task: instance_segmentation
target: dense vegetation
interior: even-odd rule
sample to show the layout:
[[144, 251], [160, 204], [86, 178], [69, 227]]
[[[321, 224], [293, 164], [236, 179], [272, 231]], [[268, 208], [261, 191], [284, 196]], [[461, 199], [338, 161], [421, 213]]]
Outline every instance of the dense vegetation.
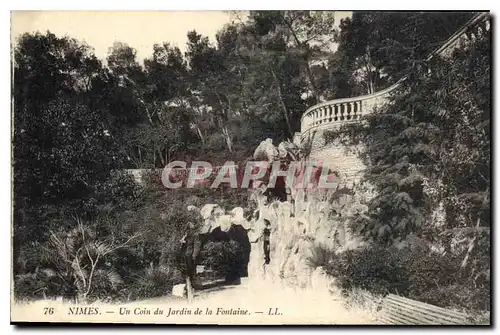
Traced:
[[[187, 32], [188, 41], [185, 54], [167, 42], [152, 46], [152, 55], [141, 63], [134, 49], [123, 43], [114, 43], [105, 62], [95, 57], [91, 47], [68, 37], [58, 37], [51, 33], [27, 33], [19, 37], [14, 48], [13, 71], [14, 128], [13, 141], [14, 169], [14, 260], [15, 292], [18, 298], [36, 298], [62, 295], [86, 300], [99, 298], [135, 299], [168, 293], [172, 285], [182, 281], [182, 265], [177, 252], [189, 218], [186, 205], [217, 202], [230, 207], [246, 204], [246, 194], [202, 189], [166, 191], [153, 182], [138, 186], [119, 170], [131, 168], [161, 168], [173, 160], [209, 160], [214, 166], [229, 159], [239, 163], [247, 159], [260, 141], [269, 137], [277, 142], [291, 137], [298, 130], [301, 115], [310, 105], [326, 99], [369, 93], [395, 82], [404, 74], [411, 75], [403, 95], [396, 98], [385, 113], [377, 113], [369, 121], [383, 125], [361, 139], [368, 142], [368, 157], [374, 163], [371, 172], [381, 194], [370, 207], [369, 217], [360, 226], [384, 232], [380, 238], [385, 242], [402, 237], [397, 229], [415, 231], [412, 227], [426, 221], [434, 205], [443, 202], [449, 229], [471, 227], [471, 219], [479, 227], [489, 227], [489, 96], [484, 94], [489, 88], [488, 41], [458, 55], [451, 62], [437, 60], [431, 76], [418, 69], [419, 60], [453, 33], [473, 13], [391, 13], [357, 12], [334, 28], [334, 12], [284, 11], [258, 11], [221, 28], [214, 44], [195, 31]], [[423, 184], [434, 191], [432, 201], [422, 198]], [[465, 265], [477, 268], [472, 252], [483, 248], [473, 247]], [[395, 232], [378, 228], [391, 221], [399, 225]], [[387, 143], [379, 140], [381, 127], [388, 130]], [[213, 248], [231, 248], [235, 246], [212, 245]], [[405, 158], [408, 149], [416, 153]], [[433, 156], [427, 154], [430, 142]]]
[[[434, 57], [428, 62], [422, 62], [407, 74], [407, 78], [393, 95], [390, 102], [366, 118], [366, 123], [351, 126], [326, 134], [327, 141], [341, 137], [347, 144], [360, 143], [364, 145], [364, 159], [368, 167], [364, 179], [375, 187], [376, 195], [369, 201], [367, 213], [353, 222], [351, 228], [365, 238], [374, 247], [385, 252], [383, 263], [373, 256], [375, 251], [343, 256], [351, 259], [355, 266], [349, 269], [332, 269], [333, 273], [344, 273], [345, 285], [376, 289], [380, 287], [393, 293], [397, 290], [415, 299], [447, 306], [463, 307], [472, 310], [489, 308], [491, 197], [491, 146], [490, 45], [490, 34], [485, 32], [474, 41], [466, 43], [449, 57]], [[413, 250], [409, 256], [400, 249], [412, 239], [427, 247], [422, 250]], [[376, 271], [370, 277], [369, 271]]]

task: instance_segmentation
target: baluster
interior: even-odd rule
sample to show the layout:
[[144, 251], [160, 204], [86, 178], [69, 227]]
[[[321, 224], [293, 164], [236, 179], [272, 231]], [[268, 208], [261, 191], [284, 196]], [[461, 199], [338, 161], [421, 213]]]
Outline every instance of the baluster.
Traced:
[[352, 117], [354, 112], [353, 111], [353, 104], [351, 101], [348, 105], [347, 116], [347, 120], [351, 120]]
[[328, 122], [332, 122], [332, 107], [330, 104], [327, 108], [328, 110]]
[[334, 121], [338, 121], [339, 105], [337, 104], [333, 106], [334, 112]]
[[345, 115], [346, 105], [344, 102], [342, 105], [341, 103], [340, 114], [340, 121], [344, 121], [345, 119]]

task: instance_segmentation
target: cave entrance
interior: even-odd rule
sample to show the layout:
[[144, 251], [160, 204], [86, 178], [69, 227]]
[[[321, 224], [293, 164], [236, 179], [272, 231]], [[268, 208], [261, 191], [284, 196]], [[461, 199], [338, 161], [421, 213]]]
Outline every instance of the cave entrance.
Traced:
[[226, 232], [222, 231], [219, 226], [213, 230], [207, 235], [202, 248], [198, 264], [204, 266], [204, 273], [201, 277], [206, 280], [218, 278], [224, 278], [225, 284], [239, 284], [241, 278], [248, 277], [248, 266], [250, 255], [250, 242], [246, 231], [241, 225], [232, 225], [230, 229]]

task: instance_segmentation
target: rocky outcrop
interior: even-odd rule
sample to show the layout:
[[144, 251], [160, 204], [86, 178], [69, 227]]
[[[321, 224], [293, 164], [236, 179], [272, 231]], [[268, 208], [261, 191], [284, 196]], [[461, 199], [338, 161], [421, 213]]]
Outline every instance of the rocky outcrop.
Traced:
[[[311, 287], [312, 273], [315, 269], [310, 265], [310, 258], [314, 256], [311, 252], [318, 244], [339, 252], [344, 250], [360, 247], [363, 243], [348, 231], [349, 221], [366, 210], [366, 206], [362, 205], [362, 196], [353, 191], [349, 192], [337, 189], [321, 195], [307, 194], [303, 191], [298, 191], [292, 202], [277, 202], [267, 203], [265, 196], [256, 197], [259, 213], [259, 219], [252, 223], [250, 242], [252, 246], [249, 268], [251, 281], [253, 276], [276, 282], [280, 281], [299, 287]], [[263, 245], [258, 237], [264, 226], [264, 220], [268, 220], [271, 224], [271, 260], [269, 265], [264, 265]]]
[[257, 161], [273, 161], [277, 159], [279, 154], [278, 150], [273, 144], [273, 140], [269, 138], [264, 141], [263, 140], [255, 150], [253, 155], [253, 159]]
[[299, 159], [300, 151], [299, 147], [295, 144], [289, 141], [284, 141], [279, 144], [278, 147], [275, 147], [272, 139], [268, 138], [260, 143], [254, 152], [253, 159], [257, 161], [267, 161], [269, 162], [286, 159], [295, 161]]
[[[189, 207], [191, 211], [198, 211], [203, 221], [201, 232], [213, 240], [234, 239], [244, 246], [247, 255], [249, 283], [266, 281], [284, 284], [302, 288], [311, 288], [330, 285], [331, 280], [323, 271], [312, 266], [310, 260], [314, 255], [312, 251], [319, 245], [338, 252], [359, 247], [363, 244], [349, 230], [349, 222], [368, 209], [363, 204], [364, 200], [362, 191], [339, 188], [323, 193], [306, 192], [302, 190], [296, 192], [292, 201], [269, 201], [262, 191], [255, 190], [251, 197], [257, 208], [252, 218], [246, 220], [243, 208], [225, 209], [216, 204], [207, 204], [199, 209]], [[270, 224], [270, 263], [265, 265], [264, 256], [263, 232], [267, 220]]]

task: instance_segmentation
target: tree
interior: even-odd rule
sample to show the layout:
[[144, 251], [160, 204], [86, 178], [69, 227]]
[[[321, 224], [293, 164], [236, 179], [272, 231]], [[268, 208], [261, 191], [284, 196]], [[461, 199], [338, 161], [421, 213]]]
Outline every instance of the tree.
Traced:
[[256, 33], [262, 36], [281, 36], [287, 46], [294, 50], [301, 61], [301, 68], [307, 79], [310, 91], [314, 99], [313, 103], [317, 103], [321, 101], [321, 93], [316, 84], [316, 80], [313, 74], [313, 61], [319, 58], [331, 48], [335, 36], [334, 23], [334, 12], [320, 11], [251, 11], [249, 17], [255, 28]]
[[351, 75], [355, 77], [359, 84], [363, 86], [364, 94], [371, 94], [396, 82], [400, 79], [420, 62], [432, 51], [439, 46], [475, 13], [469, 12], [432, 13], [416, 12], [412, 13], [390, 12], [371, 12], [355, 11], [351, 18], [343, 19], [340, 25], [340, 31], [336, 40], [339, 44], [337, 53], [345, 60], [338, 66], [334, 66], [332, 70], [347, 68]]
[[[472, 229], [479, 233], [489, 226], [490, 204], [490, 96], [489, 85], [490, 79], [489, 34], [476, 42], [457, 51], [451, 59], [435, 57], [430, 65], [417, 68], [408, 78], [386, 106], [367, 116], [366, 123], [345, 128], [341, 133], [355, 141], [360, 141], [366, 145], [366, 161], [369, 167], [365, 178], [376, 186], [377, 194], [371, 201], [367, 215], [358, 221], [358, 228], [368, 237], [383, 244], [397, 243], [413, 232], [429, 240], [455, 229]], [[439, 207], [445, 209], [440, 214], [442, 227], [433, 215]]]
[[26, 34], [22, 36], [15, 48], [14, 69], [14, 148], [14, 253], [17, 258], [20, 245], [47, 238], [49, 228], [61, 224], [61, 214], [69, 208], [80, 211], [83, 216], [95, 211], [95, 202], [96, 188], [108, 180], [113, 170], [123, 165], [123, 158], [116, 143], [110, 135], [110, 124], [108, 123], [106, 106], [89, 103], [88, 99], [94, 95], [100, 84], [106, 77], [106, 73], [88, 47], [68, 38], [58, 38], [49, 32], [44, 35], [37, 33], [32, 35]]

